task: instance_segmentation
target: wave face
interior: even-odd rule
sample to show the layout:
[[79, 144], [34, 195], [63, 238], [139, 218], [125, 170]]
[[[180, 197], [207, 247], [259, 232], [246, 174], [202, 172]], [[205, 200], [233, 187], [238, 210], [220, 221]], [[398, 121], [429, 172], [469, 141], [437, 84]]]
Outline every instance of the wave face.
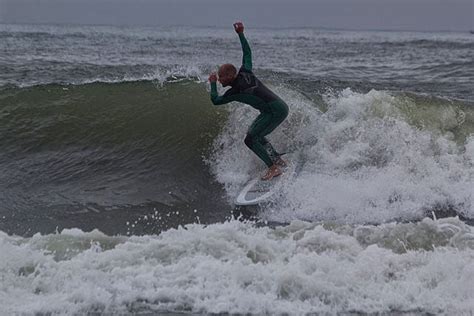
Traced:
[[[2, 222], [2, 229], [22, 233], [36, 221], [38, 231], [54, 231], [54, 221], [42, 228], [41, 223], [52, 217], [64, 226], [74, 225], [85, 213], [98, 214], [103, 210], [124, 209], [136, 210], [145, 208], [152, 213], [154, 208], [176, 212], [183, 208], [201, 209], [210, 207], [209, 202], [213, 201], [212, 208], [219, 207], [221, 187], [214, 182], [201, 157], [208, 155], [212, 141], [225, 121], [227, 113], [209, 107], [208, 93], [200, 85], [189, 82], [166, 85], [165, 89], [148, 82], [108, 84], [97, 83], [78, 86], [66, 86], [50, 85], [19, 89], [13, 88], [0, 92], [3, 107], [0, 121], [2, 138], [0, 160], [1, 184], [3, 188], [0, 199], [9, 220]], [[98, 223], [107, 231], [123, 231], [127, 214], [116, 223], [120, 227], [114, 229], [108, 218], [86, 218], [85, 227], [95, 228]], [[193, 221], [196, 217], [192, 212], [188, 214]]]
[[0, 214], [0, 307], [5, 314], [182, 314], [231, 313], [240, 314], [362, 314], [366, 313], [447, 314], [473, 313], [474, 251], [474, 147], [473, 40], [471, 34], [320, 31], [312, 29], [254, 30], [247, 35], [254, 50], [255, 73], [291, 107], [288, 119], [269, 136], [274, 146], [302, 165], [299, 176], [285, 185], [279, 197], [258, 209], [258, 223], [230, 219], [236, 194], [247, 180], [261, 174], [266, 167], [246, 147], [242, 139], [257, 113], [251, 108], [237, 103], [217, 107], [211, 106], [206, 74], [222, 62], [240, 62], [240, 49], [234, 33], [227, 30], [176, 28], [138, 28], [0, 25]]

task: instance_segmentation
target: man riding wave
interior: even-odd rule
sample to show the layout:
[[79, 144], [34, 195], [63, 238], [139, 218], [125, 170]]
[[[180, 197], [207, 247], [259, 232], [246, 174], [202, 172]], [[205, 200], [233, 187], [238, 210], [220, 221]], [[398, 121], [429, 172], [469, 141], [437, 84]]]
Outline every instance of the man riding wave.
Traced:
[[[218, 74], [218, 79], [215, 73], [210, 74], [209, 79], [211, 86], [211, 100], [214, 105], [225, 104], [234, 101], [245, 103], [260, 111], [260, 113], [251, 125], [244, 140], [245, 144], [267, 165], [268, 169], [262, 180], [269, 180], [282, 174], [281, 167], [287, 166], [285, 162], [265, 137], [281, 124], [288, 115], [288, 108], [287, 104], [263, 84], [252, 72], [252, 56], [250, 47], [243, 33], [244, 27], [241, 22], [236, 22], [233, 27], [238, 34], [241, 44], [243, 52], [243, 56], [242, 65], [238, 72], [235, 66], [231, 64], [224, 64], [219, 67]], [[229, 86], [232, 87], [221, 96], [219, 96], [217, 90], [217, 80], [225, 87]]]

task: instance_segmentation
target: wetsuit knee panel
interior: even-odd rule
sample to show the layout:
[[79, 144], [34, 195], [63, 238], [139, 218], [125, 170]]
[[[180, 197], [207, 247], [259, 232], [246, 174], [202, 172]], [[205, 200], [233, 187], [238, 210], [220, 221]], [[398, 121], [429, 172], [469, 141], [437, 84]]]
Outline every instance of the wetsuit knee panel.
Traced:
[[247, 147], [251, 148], [254, 142], [254, 140], [251, 134], [247, 134], [244, 140], [244, 144], [245, 143]]
[[274, 116], [275, 117], [282, 120], [286, 118], [287, 117], [289, 113], [289, 109], [286, 103], [280, 100], [279, 101], [275, 101], [270, 104], [270, 105], [272, 108], [272, 112]]

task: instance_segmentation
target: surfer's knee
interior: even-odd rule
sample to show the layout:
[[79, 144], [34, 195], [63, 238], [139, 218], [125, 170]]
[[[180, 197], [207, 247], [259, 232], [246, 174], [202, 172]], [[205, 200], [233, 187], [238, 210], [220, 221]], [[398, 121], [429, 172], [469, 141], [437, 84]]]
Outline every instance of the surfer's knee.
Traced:
[[252, 148], [254, 141], [254, 140], [251, 134], [247, 134], [244, 140], [244, 144], [245, 143], [247, 147]]
[[284, 101], [280, 100], [279, 101], [275, 101], [271, 103], [273, 111], [273, 118], [277, 120], [283, 120], [288, 116], [289, 112], [289, 108], [287, 104]]
[[278, 119], [281, 121], [285, 120], [288, 116], [289, 112], [288, 106], [284, 103], [282, 102], [281, 110], [279, 111], [278, 115]]

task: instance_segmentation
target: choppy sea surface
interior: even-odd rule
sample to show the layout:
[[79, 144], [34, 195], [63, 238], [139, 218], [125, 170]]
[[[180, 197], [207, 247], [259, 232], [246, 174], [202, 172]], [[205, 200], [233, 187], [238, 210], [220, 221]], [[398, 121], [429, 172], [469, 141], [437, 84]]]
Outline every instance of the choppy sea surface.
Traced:
[[[286, 183], [274, 200], [257, 208], [238, 209], [232, 204], [241, 187], [250, 179], [263, 172], [265, 167], [242, 143], [248, 127], [258, 113], [249, 106], [236, 103], [214, 107], [209, 100], [208, 74], [223, 63], [241, 64], [241, 52], [238, 38], [231, 28], [69, 26], [3, 24], [0, 33], [0, 314], [52, 315], [59, 314], [260, 314], [473, 314], [474, 305], [474, 35], [467, 33], [363, 32], [310, 29], [245, 29], [253, 54], [254, 73], [290, 106], [290, 117], [268, 137], [279, 151], [296, 153], [302, 168], [297, 177]], [[232, 214], [253, 214], [253, 220], [233, 219]]]

